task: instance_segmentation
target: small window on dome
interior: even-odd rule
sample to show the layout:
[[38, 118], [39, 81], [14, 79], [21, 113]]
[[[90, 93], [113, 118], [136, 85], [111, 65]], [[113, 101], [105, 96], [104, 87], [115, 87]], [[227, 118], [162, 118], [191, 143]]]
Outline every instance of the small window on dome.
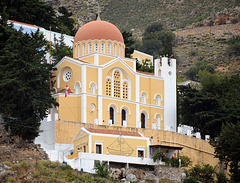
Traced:
[[92, 43], [88, 43], [88, 54], [92, 53]]
[[121, 55], [121, 47], [119, 43], [119, 49], [118, 54], [120, 58]]
[[117, 56], [117, 46], [115, 42], [114, 47], [114, 56]]
[[80, 43], [78, 46], [78, 57], [82, 56], [81, 55], [81, 52]]
[[111, 52], [111, 43], [108, 43], [108, 48], [107, 52], [110, 56]]
[[82, 45], [83, 52], [82, 50], [83, 54], [82, 52], [83, 56], [86, 55], [86, 46], [84, 42]]
[[94, 50], [95, 52], [99, 52], [99, 46], [97, 42], [94, 44]]
[[105, 43], [103, 41], [101, 44], [101, 53], [105, 53]]

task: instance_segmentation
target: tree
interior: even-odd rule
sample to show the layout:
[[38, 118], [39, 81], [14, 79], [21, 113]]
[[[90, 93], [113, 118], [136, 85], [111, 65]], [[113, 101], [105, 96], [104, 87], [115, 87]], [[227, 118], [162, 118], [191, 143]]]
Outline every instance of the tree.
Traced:
[[103, 163], [97, 162], [95, 166], [94, 167], [95, 172], [96, 170], [97, 175], [101, 176], [99, 177], [103, 177], [107, 178], [109, 176], [109, 172], [108, 165], [105, 164], [107, 163]]
[[239, 56], [240, 54], [240, 36], [238, 35], [232, 37], [228, 40], [227, 44], [228, 42], [228, 52], [231, 54], [229, 55], [234, 55]]
[[47, 109], [58, 103], [51, 97], [49, 83], [49, 76], [51, 65], [44, 62], [44, 58], [46, 41], [43, 39], [43, 35], [38, 31], [36, 33], [26, 34], [22, 34], [21, 29], [18, 31], [8, 26], [0, 25], [4, 32], [1, 35], [1, 41], [4, 35], [6, 35], [3, 49], [0, 50], [0, 112], [4, 120], [4, 125], [7, 130], [10, 130], [11, 135], [21, 137], [23, 141], [28, 140], [32, 140], [38, 136], [40, 122], [47, 114]]
[[56, 28], [58, 32], [70, 35], [74, 35], [75, 34], [74, 25], [74, 20], [75, 19], [71, 18], [72, 14], [71, 12], [67, 12], [69, 11], [64, 7], [62, 6], [58, 8], [58, 13], [56, 14], [60, 14], [56, 17], [56, 26], [57, 26]]
[[190, 177], [194, 180], [196, 180], [206, 183], [213, 183], [214, 181], [214, 179], [216, 171], [216, 167], [214, 167], [208, 164], [206, 164], [202, 166], [201, 166], [198, 164], [197, 163], [194, 167], [190, 168], [187, 172], [189, 177]]
[[125, 56], [130, 58], [130, 55], [134, 52], [134, 48], [133, 45], [135, 42], [134, 38], [133, 37], [132, 32], [123, 31], [122, 34], [124, 39], [125, 47]]
[[238, 120], [236, 124], [231, 123], [227, 123], [227, 124], [222, 126], [222, 128], [221, 132], [216, 141], [212, 141], [212, 143], [211, 143], [215, 148], [215, 153], [217, 158], [218, 158], [227, 165], [231, 164], [230, 165], [230, 169], [231, 177], [232, 182], [240, 182], [240, 171], [239, 167], [240, 163], [240, 137], [239, 139], [240, 133], [240, 120]]
[[152, 55], [156, 58], [157, 57], [159, 57], [159, 55], [166, 55], [170, 56], [173, 55], [172, 49], [174, 42], [175, 38], [175, 34], [173, 34], [170, 30], [166, 30], [164, 29], [162, 24], [157, 22], [148, 26], [145, 30], [142, 40], [142, 50], [147, 53]]
[[55, 65], [65, 56], [73, 57], [71, 56], [73, 56], [73, 52], [71, 47], [67, 46], [66, 45], [64, 41], [64, 37], [65, 36], [61, 35], [60, 40], [57, 40], [55, 36], [54, 39], [55, 44], [53, 44], [52, 56], [53, 58], [53, 64]]

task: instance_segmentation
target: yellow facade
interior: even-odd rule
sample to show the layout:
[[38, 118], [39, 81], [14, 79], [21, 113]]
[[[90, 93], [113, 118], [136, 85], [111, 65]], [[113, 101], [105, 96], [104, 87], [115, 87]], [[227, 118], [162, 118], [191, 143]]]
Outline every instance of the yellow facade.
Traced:
[[135, 49], [131, 56], [132, 58], [136, 59], [141, 63], [147, 59], [149, 60], [149, 64], [150, 66], [153, 65], [153, 56], [136, 50]]
[[[147, 159], [148, 153], [147, 155], [148, 143], [148, 138], [143, 137], [143, 136], [136, 132], [128, 132], [128, 134], [134, 134], [133, 136], [121, 135], [120, 137], [120, 133], [112, 134], [106, 133], [109, 131], [104, 130], [100, 130], [96, 133], [87, 131], [90, 129], [82, 128], [81, 128], [78, 133], [74, 139], [74, 154], [81, 152], [97, 154], [122, 155], [121, 156], [139, 157], [138, 151], [143, 149], [143, 157]], [[100, 152], [98, 152], [97, 146], [100, 146]], [[111, 131], [116, 132], [118, 131], [115, 131], [111, 130]], [[120, 140], [121, 142], [121, 147], [120, 144]], [[90, 150], [91, 152], [88, 151]]]

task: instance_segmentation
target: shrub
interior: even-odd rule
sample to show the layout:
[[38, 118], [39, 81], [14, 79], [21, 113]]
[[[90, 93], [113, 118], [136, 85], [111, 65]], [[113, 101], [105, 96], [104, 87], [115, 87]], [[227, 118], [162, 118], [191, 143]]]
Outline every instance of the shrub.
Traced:
[[97, 175], [99, 175], [101, 177], [108, 177], [109, 173], [108, 166], [107, 167], [106, 163], [104, 163], [96, 162], [95, 166], [94, 167], [95, 172], [96, 170]]
[[228, 43], [228, 50], [230, 53], [231, 54], [235, 54], [233, 55], [239, 56], [240, 54], [240, 36], [238, 35], [236, 36], [234, 36], [229, 39], [227, 43]]
[[181, 161], [181, 167], [189, 167], [187, 166], [191, 165], [192, 161], [191, 160], [188, 156], [182, 155], [179, 156], [179, 157]]
[[22, 161], [24, 162], [21, 162], [20, 166], [22, 167], [20, 168], [27, 170], [30, 166], [26, 161]]
[[63, 170], [73, 170], [71, 166], [64, 164], [61, 166], [62, 171]]
[[55, 162], [51, 162], [50, 166], [49, 164], [50, 168], [55, 168], [59, 165]]
[[161, 160], [165, 157], [164, 153], [163, 152], [158, 150], [154, 155], [152, 158], [154, 162]]
[[16, 182], [16, 179], [13, 177], [9, 177], [6, 183], [9, 183]]
[[217, 183], [224, 183], [228, 182], [228, 179], [227, 179], [225, 174], [222, 172], [220, 172], [216, 174], [217, 178]]
[[197, 183], [199, 182], [195, 179], [191, 177], [190, 177], [186, 179], [185, 178], [184, 183]]
[[173, 158], [169, 161], [171, 162], [171, 166], [174, 167], [179, 167], [179, 159]]

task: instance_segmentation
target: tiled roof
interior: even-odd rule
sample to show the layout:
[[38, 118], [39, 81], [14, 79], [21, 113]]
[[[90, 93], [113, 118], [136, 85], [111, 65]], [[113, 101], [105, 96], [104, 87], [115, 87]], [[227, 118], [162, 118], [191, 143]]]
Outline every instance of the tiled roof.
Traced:
[[25, 23], [12, 20], [8, 20], [9, 22], [16, 23], [29, 26], [37, 28], [42, 28], [35, 25]]
[[85, 129], [91, 133], [96, 133], [105, 134], [120, 135], [128, 136], [143, 137], [137, 132], [129, 132], [125, 131], [109, 130], [95, 129], [89, 128], [87, 128]]

